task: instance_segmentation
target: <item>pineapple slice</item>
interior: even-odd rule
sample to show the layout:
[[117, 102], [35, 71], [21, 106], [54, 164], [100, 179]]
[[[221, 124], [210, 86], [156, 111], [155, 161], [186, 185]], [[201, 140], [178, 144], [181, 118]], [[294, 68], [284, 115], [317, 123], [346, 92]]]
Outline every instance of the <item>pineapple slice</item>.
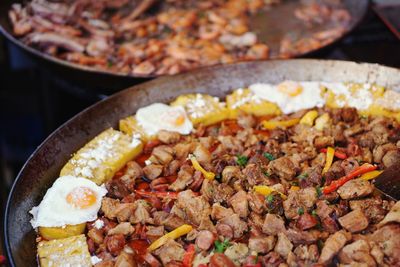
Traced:
[[230, 111], [230, 118], [237, 118], [240, 111], [245, 113], [250, 114], [257, 116], [264, 116], [277, 115], [281, 114], [280, 108], [275, 104], [271, 102], [264, 100], [257, 96], [252, 92], [248, 89], [238, 89], [226, 97], [227, 106]]
[[225, 103], [219, 101], [218, 97], [213, 97], [209, 95], [203, 94], [190, 94], [179, 96], [176, 100], [171, 103], [171, 106], [182, 106], [186, 111], [190, 119], [195, 126], [199, 124], [203, 124], [205, 126], [217, 123], [224, 120], [229, 118], [229, 111], [226, 107]]
[[86, 178], [100, 185], [113, 177], [116, 172], [120, 169], [130, 160], [141, 153], [143, 146], [142, 142], [134, 136], [134, 138], [116, 130], [109, 128], [101, 133], [88, 143], [75, 154], [61, 170], [60, 176], [72, 175], [73, 176]]
[[83, 224], [73, 225], [67, 225], [63, 227], [40, 227], [38, 228], [40, 236], [41, 236], [47, 240], [60, 239], [78, 235], [83, 234], [86, 228], [86, 223], [81, 223]]
[[41, 267], [45, 267], [56, 266], [60, 267], [75, 266], [89, 267], [92, 266], [91, 259], [86, 241], [86, 237], [82, 233], [82, 235], [75, 236], [67, 238], [48, 241], [42, 241], [38, 243], [38, 254]]

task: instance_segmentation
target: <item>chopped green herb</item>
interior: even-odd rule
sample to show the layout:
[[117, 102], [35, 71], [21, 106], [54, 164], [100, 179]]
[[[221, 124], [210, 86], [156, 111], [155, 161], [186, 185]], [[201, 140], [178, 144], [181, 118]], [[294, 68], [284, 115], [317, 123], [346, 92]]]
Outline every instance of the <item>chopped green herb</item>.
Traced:
[[222, 242], [218, 240], [217, 239], [214, 243], [215, 249], [215, 251], [219, 253], [222, 253], [230, 246], [232, 245], [229, 243], [229, 239], [226, 239]]
[[267, 196], [266, 195], [266, 200], [268, 203], [272, 203], [274, 200], [274, 196], [275, 195], [271, 194]]
[[326, 178], [323, 176], [321, 180], [321, 184], [324, 185], [325, 185], [326, 181]]
[[240, 155], [237, 155], [237, 159], [236, 161], [238, 165], [242, 167], [246, 166], [246, 165], [248, 161], [248, 157]]
[[299, 185], [298, 181], [292, 181], [291, 184], [293, 186], [299, 186]]
[[316, 210], [313, 210], [311, 214], [314, 216], [317, 216], [317, 214]]
[[298, 213], [299, 215], [303, 215], [304, 214], [304, 210], [303, 207], [302, 207], [298, 208], [297, 214]]
[[318, 249], [321, 251], [324, 245], [324, 242], [323, 241], [319, 239], [317, 242]]
[[320, 197], [322, 194], [322, 190], [320, 186], [318, 186], [316, 187], [317, 197]]
[[219, 181], [223, 178], [222, 177], [221, 173], [220, 173], [216, 175], [215, 178], [215, 179]]
[[271, 175], [267, 172], [269, 171], [263, 170], [262, 170], [263, 174], [268, 177]]
[[258, 262], [259, 256], [257, 252], [255, 259], [254, 260], [254, 264], [257, 264]]
[[300, 174], [297, 178], [301, 180], [305, 179], [309, 176], [308, 175], [307, 173], [304, 173]]
[[110, 68], [113, 66], [113, 62], [109, 60], [108, 62], [107, 60], [107, 67]]
[[272, 154], [271, 154], [267, 152], [266, 152], [262, 155], [264, 155], [264, 157], [271, 161], [276, 159], [275, 158]]

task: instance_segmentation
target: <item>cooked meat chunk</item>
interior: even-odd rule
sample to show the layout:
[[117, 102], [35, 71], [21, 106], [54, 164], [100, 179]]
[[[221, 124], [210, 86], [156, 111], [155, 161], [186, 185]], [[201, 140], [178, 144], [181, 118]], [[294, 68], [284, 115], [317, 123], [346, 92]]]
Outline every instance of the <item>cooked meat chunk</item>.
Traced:
[[297, 219], [296, 226], [301, 230], [306, 230], [312, 228], [317, 225], [318, 222], [316, 218], [310, 214], [309, 213], [305, 213], [301, 215], [300, 216], [298, 220]]
[[221, 223], [217, 223], [216, 228], [217, 232], [219, 236], [222, 236], [227, 239], [232, 239], [234, 235], [233, 228], [230, 226], [226, 224]]
[[128, 222], [123, 222], [119, 224], [114, 228], [113, 228], [108, 231], [108, 235], [121, 234], [126, 235], [124, 236], [128, 236], [130, 235], [134, 232], [135, 228]]
[[286, 235], [286, 234], [281, 232], [279, 233], [278, 234], [278, 238], [275, 246], [274, 251], [280, 255], [285, 258], [287, 258], [288, 254], [292, 251], [293, 247], [293, 245]]
[[164, 130], [160, 130], [157, 134], [157, 139], [166, 144], [172, 144], [178, 142], [180, 138], [180, 134], [176, 132], [173, 132]]
[[328, 237], [328, 239], [326, 240], [321, 252], [318, 262], [321, 264], [329, 264], [334, 256], [338, 253], [351, 238], [351, 234], [343, 230], [341, 230]]
[[397, 163], [400, 162], [400, 149], [398, 148], [399, 149], [389, 151], [383, 156], [382, 161], [383, 165], [387, 168], [388, 168]]
[[186, 186], [190, 184], [191, 183], [194, 171], [194, 170], [191, 166], [187, 165], [183, 165], [179, 171], [177, 177], [177, 179], [168, 187], [172, 190], [175, 191], [180, 191], [186, 188]]
[[297, 246], [294, 250], [295, 255], [301, 260], [305, 261], [308, 263], [313, 263], [317, 261], [319, 257], [319, 253], [317, 245], [313, 244], [311, 245], [301, 245]]
[[115, 198], [121, 199], [130, 194], [130, 192], [121, 179], [111, 179], [105, 183], [108, 192], [108, 196]]
[[368, 221], [368, 220], [364, 214], [361, 210], [355, 210], [339, 218], [338, 220], [341, 226], [352, 233], [361, 231], [368, 227], [369, 222]]
[[321, 237], [321, 233], [317, 230], [302, 231], [297, 229], [289, 228], [286, 232], [287, 237], [295, 244], [310, 244], [314, 243]]
[[353, 179], [355, 180], [351, 180], [340, 187], [337, 191], [342, 199], [350, 199], [362, 197], [366, 196], [372, 193], [374, 189], [370, 182], [362, 179]]
[[153, 242], [159, 238], [164, 235], [164, 226], [147, 226], [146, 237], [152, 242]]
[[285, 211], [285, 215], [287, 219], [292, 219], [298, 216], [298, 212], [301, 208], [304, 212], [309, 210], [316, 203], [317, 197], [317, 193], [315, 188], [309, 187], [307, 188], [301, 189], [297, 191], [290, 191], [288, 198], [288, 199], [283, 202], [283, 206]]
[[165, 145], [161, 145], [154, 148], [152, 152], [152, 156], [154, 156], [160, 164], [165, 165], [169, 164], [173, 159], [173, 149], [170, 147]]
[[184, 224], [185, 224], [185, 220], [173, 213], [170, 213], [166, 218], [161, 221], [161, 224], [169, 231], [171, 231], [175, 229]]
[[387, 213], [383, 220], [377, 225], [380, 227], [386, 224], [394, 222], [396, 223], [400, 223], [400, 201], [397, 201], [395, 205], [390, 209], [389, 213]]
[[259, 165], [252, 163], [251, 164], [247, 164], [247, 165], [242, 171], [244, 177], [250, 186], [253, 186], [258, 184], [262, 184], [266, 178], [265, 173], [264, 175], [263, 171]]
[[251, 237], [249, 240], [249, 248], [251, 252], [253, 252], [265, 254], [272, 250], [273, 249], [275, 245], [275, 241], [276, 241], [274, 236], [259, 236], [257, 237]]
[[143, 168], [143, 173], [144, 171], [145, 176], [151, 180], [153, 180], [161, 175], [161, 174], [163, 170], [163, 166], [161, 165], [155, 164], [152, 164], [148, 165]]
[[231, 227], [233, 231], [233, 236], [234, 238], [238, 238], [242, 236], [244, 232], [248, 230], [248, 226], [246, 222], [242, 221], [238, 215], [234, 213], [235, 214], [233, 214], [218, 221], [217, 226], [217, 228], [219, 224], [225, 224]]
[[318, 216], [322, 219], [326, 218], [327, 217], [334, 212], [334, 209], [328, 205], [326, 201], [324, 200], [318, 200], [316, 204], [316, 212]]
[[241, 243], [234, 243], [225, 250], [224, 254], [237, 265], [239, 265], [243, 263], [248, 255], [249, 251], [249, 249], [245, 244]]
[[314, 140], [314, 145], [316, 149], [319, 149], [334, 145], [334, 138], [331, 136], [317, 136]]
[[153, 252], [153, 254], [159, 257], [163, 264], [164, 265], [171, 261], [182, 261], [185, 251], [182, 246], [182, 245], [175, 241], [171, 239], [169, 239], [165, 244]]
[[398, 238], [400, 235], [400, 224], [389, 224], [382, 227], [377, 230], [370, 236], [370, 240], [376, 242], [379, 246], [386, 257], [388, 257], [388, 264], [391, 265], [398, 264], [400, 261], [400, 239]]
[[381, 163], [383, 158], [388, 152], [393, 150], [397, 150], [397, 148], [395, 144], [391, 143], [386, 143], [388, 144], [381, 145], [374, 148], [373, 153], [373, 158], [374, 162]]
[[178, 208], [182, 209], [185, 215], [185, 220], [186, 220], [196, 225], [200, 225], [201, 220], [205, 217], [209, 217], [211, 213], [211, 209], [209, 203], [201, 196], [196, 197], [191, 190], [186, 190], [178, 194], [178, 198], [175, 204]]
[[214, 203], [212, 207], [211, 216], [214, 220], [219, 220], [223, 218], [227, 217], [234, 214], [233, 210], [230, 208], [226, 208], [222, 206], [218, 203]]
[[242, 176], [242, 174], [239, 167], [237, 166], [227, 166], [223, 169], [222, 174], [222, 182], [228, 184], [232, 181], [233, 182], [237, 180], [240, 180]]
[[247, 194], [248, 202], [250, 209], [254, 212], [258, 214], [260, 214], [264, 212], [266, 208], [265, 203], [265, 197], [260, 194], [250, 192], [250, 193]]
[[145, 223], [151, 221], [150, 213], [149, 212], [151, 207], [150, 206], [146, 201], [142, 200], [138, 199], [140, 200], [135, 201], [134, 206], [135, 204], [135, 210], [133, 214], [130, 218], [130, 222], [134, 224], [139, 223]]
[[289, 157], [282, 157], [272, 161], [269, 163], [269, 167], [274, 174], [278, 175], [281, 179], [290, 181], [294, 178], [298, 170], [298, 168]]
[[210, 231], [206, 230], [203, 230], [199, 232], [196, 238], [196, 243], [197, 247], [203, 250], [208, 250], [214, 242], [215, 238], [214, 234]]
[[211, 156], [210, 152], [203, 146], [204, 145], [198, 144], [193, 152], [194, 155], [198, 161], [201, 165], [205, 165], [211, 162]]
[[268, 214], [270, 213], [266, 214], [262, 229], [263, 232], [270, 235], [276, 235], [281, 232], [285, 232], [285, 224], [282, 218], [274, 214]]
[[251, 115], [242, 115], [238, 117], [238, 124], [242, 127], [246, 129], [246, 128], [250, 128], [254, 127], [257, 122], [257, 120]]
[[362, 210], [370, 222], [375, 223], [376, 223], [382, 220], [387, 212], [387, 211], [384, 207], [384, 201], [381, 200], [383, 199], [377, 198], [366, 198], [368, 199], [351, 200], [349, 203], [350, 208], [353, 210], [359, 209]]
[[247, 193], [244, 191], [239, 191], [231, 197], [228, 202], [232, 207], [235, 213], [236, 213], [242, 218], [247, 218], [248, 216], [249, 211], [248, 206]]
[[347, 245], [340, 251], [339, 256], [340, 262], [344, 264], [349, 264], [353, 262], [362, 263], [366, 265], [367, 266], [377, 266], [374, 258], [370, 253], [370, 247], [367, 241], [361, 239]]
[[104, 241], [106, 245], [108, 251], [114, 256], [116, 256], [121, 252], [124, 247], [126, 242], [123, 234], [117, 234], [113, 235], [110, 235], [106, 237]]
[[114, 267], [136, 267], [137, 265], [136, 261], [134, 260], [133, 253], [129, 253], [125, 251], [122, 251], [118, 256], [116, 259], [116, 261]]
[[181, 159], [185, 159], [189, 156], [188, 155], [192, 149], [192, 144], [190, 143], [179, 143], [175, 145], [174, 148], [176, 158]]

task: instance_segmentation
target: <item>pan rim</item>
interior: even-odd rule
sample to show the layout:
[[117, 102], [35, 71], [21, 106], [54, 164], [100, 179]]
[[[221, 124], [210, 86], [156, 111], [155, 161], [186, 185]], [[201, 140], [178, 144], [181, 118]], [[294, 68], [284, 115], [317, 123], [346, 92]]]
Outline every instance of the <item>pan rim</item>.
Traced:
[[355, 64], [360, 66], [379, 67], [383, 68], [383, 69], [400, 73], [400, 69], [386, 66], [374, 63], [369, 63], [349, 61], [337, 60], [305, 59], [279, 59], [275, 60], [267, 60], [256, 62], [241, 62], [222, 66], [218, 65], [210, 67], [206, 69], [196, 69], [189, 72], [179, 74], [172, 76], [164, 76], [136, 85], [132, 86], [113, 94], [108, 97], [97, 102], [81, 111], [69, 119], [58, 127], [44, 139], [41, 143], [32, 153], [25, 162], [18, 173], [9, 191], [6, 202], [5, 208], [3, 213], [4, 217], [3, 222], [3, 241], [8, 264], [15, 267], [15, 263], [10, 244], [10, 238], [8, 230], [10, 224], [9, 219], [11, 204], [15, 194], [16, 187], [23, 176], [24, 171], [33, 158], [37, 156], [42, 149], [47, 143], [63, 129], [67, 127], [80, 117], [85, 115], [91, 111], [96, 109], [101, 105], [107, 102], [112, 102], [121, 95], [125, 94], [129, 91], [143, 90], [147, 90], [152, 87], [152, 84], [156, 84], [165, 80], [172, 79], [179, 79], [183, 76], [189, 76], [201, 74], [203, 72], [207, 72], [222, 69], [236, 68], [237, 66], [257, 64], [261, 64], [261, 63], [274, 65], [275, 64], [290, 64], [291, 62], [295, 62], [305, 64], [314, 64], [318, 63], [329, 64]]

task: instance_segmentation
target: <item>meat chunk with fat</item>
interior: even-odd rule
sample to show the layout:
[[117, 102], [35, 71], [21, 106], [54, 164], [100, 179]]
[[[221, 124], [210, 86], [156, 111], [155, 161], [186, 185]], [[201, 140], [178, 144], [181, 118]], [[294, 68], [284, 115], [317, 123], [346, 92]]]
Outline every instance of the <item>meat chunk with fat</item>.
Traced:
[[375, 198], [359, 199], [349, 201], [349, 205], [352, 211], [358, 209], [362, 210], [368, 219], [371, 223], [377, 223], [381, 221], [385, 216], [387, 212], [385, 208], [385, 202], [387, 201], [383, 201], [380, 197], [373, 197]]
[[299, 245], [294, 249], [294, 253], [297, 257], [299, 259], [309, 264], [317, 261], [319, 257], [319, 253], [317, 245], [313, 244], [309, 245]]
[[206, 230], [201, 230], [197, 235], [195, 243], [196, 243], [197, 247], [201, 249], [202, 250], [208, 250], [213, 244], [215, 239], [215, 235], [210, 231]]
[[160, 176], [163, 170], [163, 166], [158, 164], [151, 164], [149, 165], [148, 165], [143, 168], [143, 173], [144, 171], [145, 176], [151, 180], [153, 180], [156, 178]]
[[185, 215], [184, 219], [196, 225], [200, 225], [201, 222], [204, 217], [209, 217], [211, 213], [211, 209], [209, 204], [203, 196], [197, 196], [190, 190], [185, 190], [187, 191], [179, 192], [177, 200], [175, 203], [176, 206], [183, 211]]
[[123, 250], [118, 256], [116, 259], [114, 267], [137, 267], [137, 264], [134, 258], [133, 252], [131, 253], [129, 253]]
[[146, 235], [147, 239], [148, 239], [152, 242], [153, 242], [159, 238], [164, 235], [164, 226], [146, 226], [147, 232], [146, 230]]
[[166, 165], [170, 163], [173, 159], [173, 152], [174, 154], [173, 148], [170, 147], [166, 145], [161, 145], [155, 147], [152, 152], [152, 156], [156, 158], [159, 164], [160, 163], [162, 165]]
[[274, 160], [269, 163], [269, 167], [274, 174], [278, 175], [281, 179], [289, 181], [293, 179], [299, 169], [299, 167], [288, 157], [281, 157], [279, 158]]
[[384, 218], [378, 225], [378, 227], [380, 227], [386, 224], [391, 223], [400, 223], [400, 201], [397, 201], [393, 207], [391, 208], [389, 212]]
[[219, 224], [223, 224], [227, 225], [231, 227], [233, 231], [233, 236], [234, 238], [238, 238], [242, 236], [248, 229], [248, 227], [247, 223], [241, 220], [238, 214], [235, 213], [218, 221], [217, 225], [217, 229]]
[[135, 228], [128, 222], [124, 222], [120, 223], [115, 227], [111, 229], [108, 231], [108, 235], [121, 234], [128, 236], [132, 234], [135, 230]]
[[285, 232], [285, 224], [283, 219], [278, 216], [274, 214], [268, 214], [270, 213], [266, 214], [262, 229], [263, 232], [269, 235], [276, 235], [281, 232]]
[[369, 238], [372, 241], [376, 242], [382, 250], [384, 254], [388, 259], [389, 265], [393, 265], [400, 262], [400, 224], [389, 224], [385, 225], [374, 232]]
[[230, 208], [226, 208], [222, 206], [218, 203], [214, 203], [212, 207], [211, 213], [211, 217], [215, 220], [219, 220], [223, 218], [227, 217], [234, 214], [233, 210]]
[[251, 252], [253, 252], [265, 254], [272, 250], [274, 248], [276, 240], [274, 236], [256, 236], [258, 237], [253, 237], [249, 238], [249, 240], [248, 245]]
[[177, 178], [168, 188], [174, 191], [180, 191], [186, 188], [186, 186], [190, 184], [191, 183], [194, 171], [193, 167], [192, 167], [188, 165], [183, 165], [180, 169], [178, 173]]
[[350, 244], [349, 244], [342, 248], [342, 249], [339, 254], [339, 259], [342, 264], [350, 264], [353, 262], [359, 263], [360, 264], [364, 264], [369, 267], [373, 267], [377, 266], [377, 265], [374, 258], [370, 253], [370, 247], [367, 241], [363, 240], [364, 239], [359, 239]]
[[171, 239], [169, 239], [165, 244], [153, 252], [153, 254], [159, 257], [162, 262], [163, 265], [165, 265], [171, 261], [182, 261], [185, 251], [182, 246], [182, 245], [175, 241]]
[[178, 132], [173, 132], [164, 130], [160, 130], [157, 134], [157, 139], [161, 141], [163, 143], [168, 144], [172, 144], [178, 142], [181, 136], [180, 135]]
[[369, 223], [367, 218], [361, 210], [355, 210], [339, 218], [338, 220], [341, 226], [347, 230], [353, 233], [355, 232], [359, 232], [367, 228]]
[[242, 191], [239, 191], [230, 198], [228, 202], [232, 207], [235, 213], [236, 213], [242, 218], [247, 218], [249, 213], [248, 202], [247, 198], [247, 194], [245, 191], [241, 190]]
[[280, 255], [285, 258], [287, 258], [288, 254], [292, 251], [293, 247], [293, 245], [286, 235], [286, 234], [281, 232], [279, 233], [278, 234], [278, 238], [275, 246], [274, 251]]
[[283, 206], [285, 213], [285, 217], [289, 219], [292, 219], [298, 216], [298, 210], [301, 209], [305, 212], [312, 208], [315, 203], [316, 203], [317, 199], [317, 193], [315, 188], [311, 187], [306, 187], [308, 188], [301, 189], [297, 191], [290, 191], [288, 198], [283, 202]]
[[372, 193], [374, 189], [370, 182], [362, 179], [355, 179], [349, 181], [339, 188], [337, 191], [342, 199], [350, 199], [362, 197], [366, 196]]
[[339, 252], [351, 238], [351, 234], [350, 233], [343, 230], [341, 230], [328, 237], [321, 251], [320, 257], [319, 258], [318, 263], [326, 265], [330, 263], [334, 256], [338, 254]]

